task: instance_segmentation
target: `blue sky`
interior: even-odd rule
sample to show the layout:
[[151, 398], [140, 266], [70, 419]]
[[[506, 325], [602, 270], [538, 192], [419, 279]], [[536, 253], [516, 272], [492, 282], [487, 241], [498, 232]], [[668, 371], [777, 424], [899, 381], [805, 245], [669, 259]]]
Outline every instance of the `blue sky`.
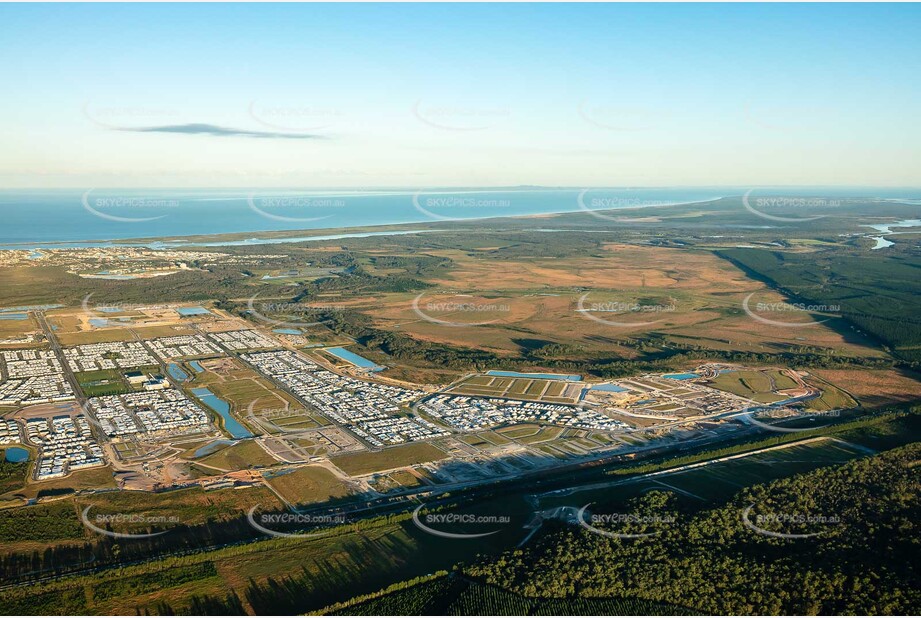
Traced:
[[821, 185], [918, 186], [921, 155], [921, 7], [914, 5], [418, 5], [0, 5], [0, 187], [163, 186], [248, 187], [510, 186]]

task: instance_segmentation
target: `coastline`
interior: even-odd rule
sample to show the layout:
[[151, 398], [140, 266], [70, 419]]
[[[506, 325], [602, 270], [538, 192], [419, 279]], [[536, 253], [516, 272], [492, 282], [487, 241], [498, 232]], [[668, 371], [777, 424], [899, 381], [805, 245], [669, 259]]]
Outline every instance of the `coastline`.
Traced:
[[36, 250], [108, 248], [129, 247], [161, 249], [200, 247], [248, 246], [279, 244], [290, 242], [305, 242], [433, 232], [438, 231], [463, 231], [449, 227], [485, 221], [510, 220], [549, 220], [560, 216], [583, 213], [590, 216], [594, 213], [608, 217], [612, 214], [655, 208], [667, 208], [712, 203], [728, 196], [718, 196], [705, 199], [662, 204], [637, 205], [611, 209], [589, 209], [579, 208], [549, 212], [462, 218], [440, 221], [409, 221], [376, 225], [284, 230], [251, 231], [173, 236], [161, 236], [126, 238], [26, 242], [22, 243], [0, 243], [0, 251], [20, 250], [25, 251]]

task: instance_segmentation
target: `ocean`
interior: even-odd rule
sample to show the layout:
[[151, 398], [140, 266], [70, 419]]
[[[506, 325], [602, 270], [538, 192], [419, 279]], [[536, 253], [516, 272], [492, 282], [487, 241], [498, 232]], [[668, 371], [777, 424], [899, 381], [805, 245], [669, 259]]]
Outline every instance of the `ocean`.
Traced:
[[[747, 188], [711, 188], [521, 189], [390, 191], [259, 190], [254, 192], [222, 190], [0, 190], [0, 249], [82, 246], [94, 246], [115, 240], [237, 233], [254, 234], [267, 231], [312, 230], [443, 221], [470, 221], [483, 218], [644, 207], [703, 201], [744, 193]], [[888, 196], [883, 190], [873, 189], [873, 196], [899, 198], [903, 192], [893, 189]], [[787, 193], [800, 196], [803, 190], [790, 189]]]

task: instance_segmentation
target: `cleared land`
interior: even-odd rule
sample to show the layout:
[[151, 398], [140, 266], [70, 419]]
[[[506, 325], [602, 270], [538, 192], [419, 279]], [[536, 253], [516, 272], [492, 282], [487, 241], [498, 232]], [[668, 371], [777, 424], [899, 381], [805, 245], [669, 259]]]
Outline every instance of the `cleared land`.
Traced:
[[239, 443], [219, 450], [196, 461], [203, 464], [224, 470], [238, 470], [261, 466], [270, 466], [278, 462], [269, 455], [253, 440], [246, 440]]
[[348, 474], [354, 476], [440, 460], [446, 458], [447, 454], [429, 443], [415, 443], [386, 449], [378, 452], [367, 452], [348, 454], [331, 458], [332, 463]]
[[292, 471], [279, 474], [265, 474], [266, 482], [287, 500], [293, 504], [303, 504], [321, 502], [334, 498], [341, 498], [347, 496], [350, 492], [344, 483], [330, 471], [320, 466], [306, 466]]
[[473, 376], [449, 389], [451, 394], [475, 396], [500, 397], [533, 401], [541, 401], [553, 403], [573, 403], [577, 401], [581, 390], [580, 386], [569, 384], [565, 382], [542, 379], [500, 377], [486, 375]]

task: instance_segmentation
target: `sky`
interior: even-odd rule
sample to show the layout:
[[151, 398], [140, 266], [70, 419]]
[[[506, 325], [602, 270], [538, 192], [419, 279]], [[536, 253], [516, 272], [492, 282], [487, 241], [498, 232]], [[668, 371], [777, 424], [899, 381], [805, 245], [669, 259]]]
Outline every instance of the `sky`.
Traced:
[[769, 5], [493, 4], [19, 5], [0, 6], [0, 188], [179, 187], [287, 187], [690, 186], [761, 186], [776, 185], [921, 186], [921, 5]]

